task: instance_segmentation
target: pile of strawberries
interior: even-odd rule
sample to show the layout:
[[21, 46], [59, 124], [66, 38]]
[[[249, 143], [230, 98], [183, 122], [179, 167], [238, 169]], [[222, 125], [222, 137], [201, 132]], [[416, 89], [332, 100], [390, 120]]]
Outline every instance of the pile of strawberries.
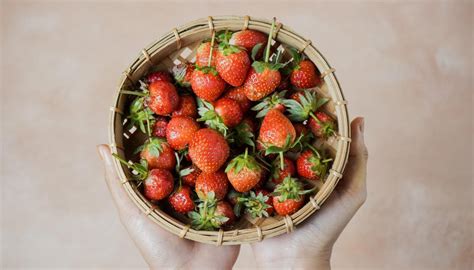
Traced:
[[268, 217], [272, 215], [291, 215], [304, 205], [306, 194], [313, 192], [309, 182], [324, 179], [331, 161], [324, 152], [314, 147], [316, 140], [324, 140], [335, 133], [335, 120], [319, 109], [329, 100], [318, 96], [315, 89], [320, 83], [320, 75], [315, 65], [293, 48], [285, 48], [292, 52], [292, 59], [285, 63], [281, 63], [282, 49], [271, 49], [274, 21], [269, 35], [253, 30], [245, 30], [233, 33], [227, 31], [212, 35], [211, 40], [203, 41], [197, 50], [195, 63], [181, 64], [173, 68], [172, 75], [166, 71], [152, 71], [140, 81], [140, 90], [121, 92], [136, 96], [131, 103], [127, 122], [148, 136], [146, 140], [136, 151], [140, 158], [139, 162], [128, 162], [115, 155], [122, 163], [130, 168], [145, 197], [175, 215], [188, 216], [194, 229], [209, 230], [231, 226], [243, 215], [249, 215], [254, 218]]

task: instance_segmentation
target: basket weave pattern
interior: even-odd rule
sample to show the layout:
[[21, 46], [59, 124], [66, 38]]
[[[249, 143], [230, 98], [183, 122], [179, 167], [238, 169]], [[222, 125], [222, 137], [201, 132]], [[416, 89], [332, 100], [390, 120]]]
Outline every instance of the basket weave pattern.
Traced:
[[[209, 244], [222, 245], [233, 245], [256, 242], [263, 239], [294, 231], [295, 227], [318, 210], [333, 190], [342, 176], [349, 154], [350, 140], [350, 128], [346, 102], [334, 73], [335, 69], [331, 68], [327, 62], [310, 41], [303, 38], [287, 27], [278, 22], [273, 38], [277, 41], [272, 46], [277, 47], [283, 44], [296, 48], [305, 53], [321, 72], [322, 84], [317, 90], [319, 94], [331, 100], [323, 109], [337, 120], [338, 135], [324, 142], [324, 147], [329, 150], [334, 161], [327, 177], [323, 183], [319, 183], [317, 194], [309, 197], [308, 203], [293, 215], [284, 217], [273, 217], [265, 219], [252, 219], [247, 217], [235, 225], [233, 230], [205, 231], [195, 230], [181, 220], [168, 214], [147, 200], [138, 190], [134, 182], [130, 181], [131, 175], [128, 169], [115, 160], [115, 167], [124, 188], [130, 197], [143, 212], [147, 216], [165, 229], [182, 238]], [[167, 70], [179, 63], [192, 62], [195, 56], [195, 49], [202, 39], [209, 38], [212, 32], [224, 30], [236, 31], [247, 28], [260, 31], [269, 34], [271, 22], [256, 18], [232, 16], [225, 16], [195, 20], [185, 25], [174, 29], [155, 42], [143, 49], [123, 74], [114, 97], [114, 105], [110, 108], [109, 129], [109, 141], [112, 152], [126, 158], [131, 155], [129, 149], [135, 149], [144, 139], [135, 129], [129, 130], [125, 129], [126, 120], [124, 114], [130, 101], [126, 95], [119, 94], [122, 89], [129, 89], [152, 67]]]

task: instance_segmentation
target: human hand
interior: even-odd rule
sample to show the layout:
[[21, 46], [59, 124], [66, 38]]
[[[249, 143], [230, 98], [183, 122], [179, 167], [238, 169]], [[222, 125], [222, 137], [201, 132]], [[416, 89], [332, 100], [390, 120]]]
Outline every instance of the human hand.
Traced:
[[100, 156], [104, 163], [106, 174], [106, 182], [118, 211], [120, 219], [132, 239], [147, 263], [153, 269], [162, 268], [169, 269], [183, 268], [196, 269], [231, 269], [237, 258], [240, 250], [240, 246], [222, 246], [218, 247], [179, 238], [160, 227], [147, 217], [130, 199], [120, 184], [119, 178], [114, 169], [113, 160], [109, 147], [106, 145], [98, 145], [98, 149]]
[[271, 238], [252, 245], [253, 252], [258, 266], [262, 268], [268, 268], [272, 269], [287, 268], [330, 269], [330, 259], [333, 245], [342, 231], [366, 199], [367, 194], [366, 187], [366, 171], [368, 155], [367, 149], [364, 143], [364, 119], [359, 117], [351, 122], [352, 140], [349, 159], [343, 177], [322, 207], [317, 212], [292, 234]]

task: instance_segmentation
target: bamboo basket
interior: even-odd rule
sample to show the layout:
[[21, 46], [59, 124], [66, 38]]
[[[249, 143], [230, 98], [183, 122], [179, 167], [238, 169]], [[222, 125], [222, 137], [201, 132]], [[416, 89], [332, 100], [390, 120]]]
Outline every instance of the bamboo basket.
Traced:
[[[129, 169], [123, 166], [116, 160], [114, 165], [126, 192], [143, 213], [163, 228], [181, 238], [214, 245], [236, 245], [261, 241], [265, 239], [294, 231], [295, 227], [317, 211], [333, 190], [342, 176], [348, 158], [350, 145], [350, 127], [346, 102], [337, 79], [334, 73], [335, 69], [330, 66], [320, 52], [312, 45], [311, 41], [302, 37], [286, 26], [278, 23], [273, 37], [275, 42], [272, 46], [277, 47], [283, 44], [299, 49], [313, 62], [321, 73], [322, 84], [317, 90], [319, 94], [331, 99], [323, 109], [337, 120], [338, 134], [325, 141], [323, 147], [329, 151], [334, 161], [327, 177], [323, 182], [319, 181], [316, 195], [311, 195], [305, 206], [291, 216], [256, 219], [245, 217], [230, 230], [209, 231], [200, 231], [192, 229], [182, 217], [172, 216], [147, 200], [138, 190], [134, 182], [130, 180], [131, 176]], [[211, 36], [212, 31], [252, 29], [266, 33], [270, 33], [271, 21], [245, 16], [215, 16], [196, 20], [172, 30], [142, 50], [123, 74], [114, 97], [113, 105], [110, 109], [109, 128], [109, 141], [112, 152], [130, 160], [134, 149], [145, 139], [133, 130], [125, 130], [126, 119], [124, 115], [131, 100], [125, 95], [120, 94], [120, 90], [128, 89], [142, 77], [152, 67], [156, 67], [163, 69], [169, 69], [176, 64], [194, 61], [195, 48], [199, 45], [200, 41]]]

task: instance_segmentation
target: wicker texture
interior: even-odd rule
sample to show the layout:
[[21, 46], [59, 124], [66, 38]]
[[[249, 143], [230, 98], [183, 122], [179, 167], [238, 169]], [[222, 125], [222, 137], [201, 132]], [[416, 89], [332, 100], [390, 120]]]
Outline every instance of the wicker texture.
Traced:
[[[313, 45], [311, 41], [303, 38], [287, 27], [278, 22], [274, 36], [275, 42], [272, 46], [277, 47], [283, 44], [299, 49], [320, 69], [323, 83], [317, 90], [320, 95], [330, 98], [330, 102], [323, 109], [337, 120], [338, 134], [324, 143], [323, 147], [327, 149], [333, 158], [334, 162], [324, 183], [319, 183], [317, 194], [310, 197], [308, 203], [293, 215], [284, 217], [274, 217], [263, 219], [242, 218], [240, 222], [235, 225], [233, 230], [205, 231], [198, 231], [193, 229], [179, 218], [171, 216], [148, 201], [137, 189], [131, 178], [130, 171], [115, 160], [115, 166], [124, 188], [130, 197], [142, 211], [146, 215], [162, 227], [179, 237], [199, 242], [217, 245], [233, 245], [261, 241], [267, 238], [294, 231], [299, 224], [318, 210], [333, 190], [343, 173], [348, 158], [351, 139], [347, 104], [335, 75], [335, 71]], [[123, 74], [118, 86], [113, 105], [110, 109], [109, 128], [109, 141], [112, 152], [126, 158], [130, 154], [128, 149], [133, 149], [144, 140], [135, 130], [124, 130], [125, 119], [124, 115], [129, 101], [126, 95], [120, 94], [120, 90], [130, 88], [132, 84], [138, 81], [151, 67], [156, 65], [162, 69], [169, 69], [176, 64], [194, 61], [195, 49], [202, 39], [209, 38], [212, 32], [228, 29], [234, 31], [248, 28], [269, 34], [271, 22], [256, 18], [232, 16], [225, 16], [200, 19], [174, 29], [142, 50]]]

